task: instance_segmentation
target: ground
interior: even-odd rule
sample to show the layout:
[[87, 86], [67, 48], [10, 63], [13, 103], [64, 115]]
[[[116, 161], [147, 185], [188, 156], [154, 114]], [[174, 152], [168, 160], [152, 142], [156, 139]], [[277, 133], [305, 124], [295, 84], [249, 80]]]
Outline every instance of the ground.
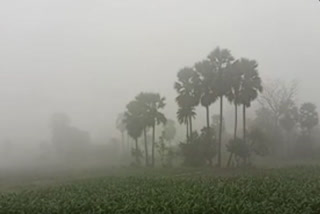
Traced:
[[32, 214], [43, 213], [49, 214], [54, 213], [160, 213], [251, 213], [268, 213], [272, 214], [281, 213], [301, 213], [305, 214], [320, 213], [320, 166], [294, 167], [276, 169], [214, 169], [210, 168], [196, 169], [183, 168], [165, 169], [150, 169], [125, 167], [104, 169], [78, 170], [47, 171], [38, 171], [23, 172], [18, 179], [17, 173], [1, 177], [0, 213], [28, 213]]

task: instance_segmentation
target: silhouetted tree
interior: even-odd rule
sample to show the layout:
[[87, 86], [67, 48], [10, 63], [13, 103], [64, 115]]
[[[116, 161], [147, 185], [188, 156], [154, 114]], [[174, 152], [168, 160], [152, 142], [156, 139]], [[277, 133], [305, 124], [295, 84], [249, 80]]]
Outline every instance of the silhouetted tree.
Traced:
[[[133, 138], [135, 141], [135, 148], [132, 152], [136, 159], [136, 164], [140, 166], [140, 158], [141, 154], [138, 143], [138, 140], [141, 136], [144, 128], [144, 124], [143, 119], [141, 116], [141, 108], [139, 103], [135, 100], [130, 102], [127, 106], [127, 110], [124, 115], [125, 117], [124, 121], [126, 125], [126, 129], [129, 136]], [[148, 162], [146, 159], [146, 163]]]
[[[230, 89], [226, 95], [228, 100], [234, 104], [235, 110], [234, 130], [234, 136], [233, 138], [235, 142], [237, 138], [237, 131], [238, 111], [238, 107], [241, 103], [240, 98], [240, 93], [242, 80], [243, 72], [242, 70], [238, 68], [239, 62], [240, 61], [235, 61], [232, 65], [228, 67], [227, 72], [227, 76], [230, 82]], [[229, 167], [231, 163], [233, 155], [232, 151], [229, 156], [228, 162], [227, 165]]]
[[189, 124], [190, 118], [194, 119], [196, 117], [196, 113], [194, 107], [180, 107], [177, 112], [177, 118], [179, 123], [182, 124], [186, 124], [186, 138], [188, 142], [189, 136]]
[[[199, 77], [198, 75], [193, 68], [182, 68], [178, 73], [178, 81], [176, 82], [175, 83], [174, 87], [179, 95], [175, 98], [179, 106], [179, 111], [181, 108], [185, 112], [190, 112], [187, 125], [189, 126], [189, 136], [191, 141], [193, 137], [192, 135], [193, 133], [192, 126], [192, 120], [194, 116], [195, 118], [195, 114], [192, 114], [194, 107], [198, 105], [200, 96], [199, 97], [200, 92], [198, 89], [199, 81]], [[178, 111], [178, 114], [182, 113], [180, 112]]]
[[243, 139], [245, 144], [246, 142], [246, 108], [250, 107], [252, 101], [254, 101], [258, 96], [258, 92], [262, 92], [262, 88], [261, 79], [259, 76], [258, 71], [257, 69], [258, 65], [256, 61], [243, 58], [239, 60], [238, 66], [239, 70], [243, 73], [242, 78], [240, 94], [240, 99], [241, 103], [243, 106]]
[[209, 60], [205, 60], [195, 64], [195, 68], [196, 70], [199, 74], [200, 78], [199, 85], [197, 86], [200, 91], [200, 102], [203, 107], [205, 107], [206, 111], [207, 133], [207, 137], [208, 141], [211, 139], [210, 137], [213, 133], [210, 132], [210, 105], [214, 103], [217, 99], [217, 93], [214, 87], [215, 78], [217, 77], [217, 73], [216, 72], [215, 67]]
[[152, 128], [152, 151], [151, 149], [152, 155], [151, 153], [152, 160], [151, 164], [154, 168], [155, 162], [155, 152], [154, 154], [155, 148], [155, 135], [156, 125], [163, 124], [167, 123], [166, 122], [166, 118], [164, 114], [159, 111], [159, 110], [164, 108], [166, 104], [165, 103], [165, 98], [160, 96], [160, 94], [154, 93], [140, 93], [135, 99], [139, 102], [143, 109], [143, 115], [145, 120], [145, 124], [146, 124]]
[[229, 50], [225, 49], [220, 49], [218, 46], [216, 49], [209, 54], [208, 58], [210, 61], [215, 67], [215, 69], [217, 73], [217, 79], [216, 77], [213, 85], [218, 97], [219, 97], [220, 101], [220, 127], [219, 131], [218, 150], [218, 167], [221, 167], [222, 154], [221, 153], [222, 135], [222, 131], [223, 109], [223, 97], [227, 94], [230, 89], [230, 82], [227, 77], [226, 71], [230, 65], [234, 60], [234, 59]]

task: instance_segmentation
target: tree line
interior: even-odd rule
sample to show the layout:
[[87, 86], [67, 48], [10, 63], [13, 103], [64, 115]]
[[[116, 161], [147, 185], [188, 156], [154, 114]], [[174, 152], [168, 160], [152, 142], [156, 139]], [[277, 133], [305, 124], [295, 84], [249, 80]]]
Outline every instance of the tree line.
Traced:
[[[233, 135], [227, 146], [229, 153], [227, 164], [228, 167], [235, 161], [239, 162], [239, 157], [245, 165], [248, 163], [249, 154], [253, 151], [257, 154], [263, 154], [269, 145], [265, 145], [267, 135], [263, 128], [258, 126], [248, 132], [246, 111], [258, 97], [263, 110], [277, 111], [274, 103], [272, 103], [273, 96], [268, 96], [269, 88], [266, 93], [259, 97], [263, 90], [262, 81], [259, 74], [258, 67], [258, 63], [252, 59], [243, 58], [237, 59], [231, 55], [230, 50], [217, 47], [204, 59], [189, 67], [185, 67], [178, 71], [177, 75], [177, 79], [174, 84], [174, 88], [177, 93], [176, 102], [178, 106], [177, 117], [178, 122], [185, 125], [186, 129], [186, 141], [179, 144], [186, 161], [191, 165], [204, 164], [213, 165], [213, 157], [217, 156], [217, 167], [222, 167], [222, 145], [224, 126], [224, 102], [226, 100], [234, 106], [234, 126]], [[145, 165], [155, 167], [156, 127], [162, 124], [166, 124], [167, 119], [163, 112], [166, 102], [165, 98], [157, 93], [140, 93], [130, 102], [126, 105], [126, 112], [122, 115], [120, 124], [122, 132], [126, 131], [131, 138], [135, 140], [135, 147], [133, 150], [133, 154], [136, 159], [136, 164], [141, 164], [141, 157], [145, 157]], [[277, 112], [273, 115], [275, 127], [279, 124], [286, 124], [289, 130], [291, 129], [290, 120], [296, 116], [301, 123], [301, 127], [305, 127], [304, 134], [318, 123], [317, 119], [318, 117], [313, 104], [309, 103], [302, 105], [299, 115], [296, 107], [292, 107], [293, 102], [288, 92], [289, 99], [282, 98], [282, 106], [281, 114]], [[204, 120], [206, 125], [199, 134], [193, 128], [193, 123], [197, 115], [195, 109], [199, 105], [205, 108], [206, 114]], [[214, 103], [219, 103], [219, 114], [217, 126], [212, 125], [211, 116], [211, 108]], [[238, 138], [238, 109], [240, 106], [242, 110], [242, 134]], [[151, 151], [151, 155], [148, 154], [149, 150], [149, 145], [147, 135], [150, 129], [152, 134]], [[144, 140], [144, 154], [142, 154], [138, 141], [141, 136]], [[310, 112], [314, 112], [312, 126], [310, 124]], [[163, 136], [159, 138], [159, 142], [163, 142]], [[292, 108], [296, 110], [289, 109], [290, 103]], [[286, 104], [288, 108], [283, 107]]]

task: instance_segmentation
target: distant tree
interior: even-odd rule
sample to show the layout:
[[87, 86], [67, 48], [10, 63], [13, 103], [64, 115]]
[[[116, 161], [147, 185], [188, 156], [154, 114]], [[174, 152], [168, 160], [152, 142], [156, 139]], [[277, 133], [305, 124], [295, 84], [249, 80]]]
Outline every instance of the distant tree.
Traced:
[[246, 108], [250, 107], [251, 106], [251, 102], [258, 98], [259, 91], [261, 94], [262, 90], [262, 82], [257, 69], [258, 65], [256, 61], [243, 58], [239, 60], [238, 67], [238, 68], [242, 74], [243, 73], [241, 82], [240, 97], [240, 101], [243, 106], [243, 139], [245, 143], [246, 141]]
[[300, 125], [303, 131], [309, 135], [310, 135], [311, 131], [319, 122], [319, 118], [318, 113], [316, 109], [316, 105], [312, 103], [304, 103], [300, 108], [299, 114], [300, 113], [299, 119]]
[[[237, 138], [237, 134], [238, 114], [238, 107], [241, 103], [240, 98], [240, 93], [242, 81], [243, 71], [239, 66], [239, 61], [235, 61], [232, 65], [228, 67], [227, 74], [228, 78], [230, 82], [230, 89], [226, 95], [228, 100], [234, 104], [235, 110], [234, 130], [234, 136], [233, 138], [235, 142]], [[229, 156], [228, 162], [227, 165], [229, 167], [231, 163], [233, 155], [232, 151]]]
[[173, 139], [174, 139], [176, 135], [176, 131], [175, 122], [174, 120], [168, 119], [165, 125], [164, 126], [163, 135], [163, 139], [168, 142], [169, 142], [170, 146]]
[[[245, 165], [250, 164], [245, 160], [248, 160], [252, 154], [255, 154], [259, 156], [264, 156], [269, 153], [268, 152], [267, 142], [267, 137], [260, 129], [256, 128], [255, 128], [249, 132], [247, 142], [244, 142], [244, 140], [239, 138], [233, 139], [230, 140], [227, 146], [227, 149], [229, 152], [234, 154], [236, 158], [236, 162], [237, 166]], [[242, 160], [242, 164], [241, 165], [240, 160]]]
[[211, 133], [210, 132], [210, 107], [217, 99], [217, 92], [215, 89], [213, 84], [217, 75], [215, 68], [215, 67], [209, 60], [205, 60], [195, 64], [195, 68], [198, 73], [200, 77], [199, 85], [197, 86], [199, 91], [200, 91], [199, 95], [201, 96], [200, 101], [201, 105], [206, 108], [206, 119], [207, 129], [209, 130], [208, 135], [208, 139], [209, 141]]
[[286, 136], [286, 140], [284, 140], [283, 145], [283, 155], [284, 157], [288, 156], [289, 148], [289, 144], [294, 141], [291, 136], [294, 129], [297, 125], [299, 120], [299, 113], [298, 109], [295, 104], [292, 100], [288, 100], [288, 102], [284, 103], [282, 106], [282, 111], [281, 115], [279, 119], [279, 123], [281, 127], [285, 130]]
[[180, 143], [180, 146], [184, 160], [184, 165], [189, 166], [197, 167], [198, 166], [203, 166], [207, 164], [211, 165], [212, 164], [212, 160], [214, 157], [216, 153], [215, 146], [214, 147], [215, 141], [215, 139], [212, 135], [212, 139], [208, 142], [207, 135], [207, 129], [206, 127], [201, 130], [200, 136], [196, 131], [193, 136], [194, 136], [193, 140], [186, 143]]
[[176, 156], [176, 152], [174, 151], [173, 147], [169, 147], [171, 146], [167, 144], [168, 142], [168, 140], [166, 140], [166, 135], [164, 131], [163, 131], [156, 145], [157, 150], [160, 157], [160, 161], [162, 166], [165, 167], [172, 167], [173, 165], [173, 161]]
[[314, 157], [315, 153], [315, 149], [314, 145], [315, 141], [314, 136], [311, 131], [317, 126], [319, 122], [319, 118], [316, 105], [308, 102], [309, 103], [303, 103], [300, 108], [299, 111], [299, 122], [301, 130], [301, 134], [298, 136], [297, 141], [295, 147], [295, 151], [294, 153], [295, 157], [302, 158], [304, 158], [302, 159]]
[[140, 160], [141, 154], [138, 143], [138, 139], [141, 137], [144, 127], [144, 122], [142, 117], [141, 116], [141, 109], [139, 103], [135, 100], [130, 102], [127, 106], [127, 110], [125, 113], [124, 117], [125, 117], [124, 121], [126, 125], [126, 130], [130, 137], [132, 137], [135, 141], [135, 148], [132, 152], [132, 153], [136, 159], [136, 164], [140, 166]]
[[[263, 86], [264, 89], [262, 94], [257, 99], [265, 113], [269, 112], [268, 113], [268, 117], [263, 118], [265, 122], [261, 121], [259, 123], [266, 125], [266, 122], [269, 122], [269, 127], [267, 131], [264, 127], [264, 132], [268, 133], [271, 149], [270, 147], [270, 152], [273, 154], [279, 153], [282, 158], [288, 154], [289, 145], [289, 141], [293, 142], [295, 139], [290, 139], [294, 134], [294, 129], [296, 121], [295, 102], [296, 97], [297, 93], [297, 82], [293, 81], [289, 83], [277, 80], [266, 83]], [[283, 135], [283, 131], [285, 131], [285, 135]]]
[[[249, 158], [250, 154], [250, 148], [248, 144], [244, 142], [244, 140], [240, 138], [235, 138], [237, 139], [231, 139], [227, 145], [227, 149], [230, 153], [235, 155], [236, 162], [237, 166], [239, 166], [241, 165], [240, 160], [242, 160], [244, 165], [245, 163], [246, 165], [246, 160]], [[231, 160], [230, 161], [231, 163]]]
[[209, 60], [215, 67], [217, 77], [215, 79], [213, 86], [216, 93], [220, 100], [220, 127], [219, 131], [218, 150], [218, 167], [221, 167], [222, 153], [221, 154], [222, 135], [222, 131], [223, 109], [223, 97], [227, 94], [230, 89], [230, 82], [227, 76], [226, 70], [227, 70], [234, 60], [234, 59], [229, 50], [225, 49], [221, 49], [218, 47], [210, 53], [208, 57]]
[[273, 116], [273, 112], [270, 109], [262, 107], [256, 110], [256, 116], [254, 120], [253, 121], [252, 127], [260, 130], [267, 136], [269, 136], [265, 139], [268, 141], [266, 144], [268, 148], [269, 153], [274, 154], [275, 154], [277, 146], [283, 141], [282, 130], [279, 128], [275, 129], [275, 125]]
[[248, 143], [251, 147], [251, 149], [256, 155], [263, 156], [267, 155], [269, 152], [267, 144], [269, 143], [268, 137], [263, 131], [258, 128], [254, 128], [249, 132], [248, 137]]
[[178, 111], [177, 112], [177, 118], [179, 123], [182, 124], [186, 124], [186, 138], [188, 142], [189, 136], [189, 122], [191, 117], [191, 119], [195, 119], [196, 115], [195, 108], [193, 107], [179, 107]]
[[[212, 117], [211, 115], [211, 126], [215, 137], [216, 135], [216, 138], [219, 134], [220, 122], [220, 115], [216, 114], [215, 113]], [[225, 122], [224, 116], [222, 119], [222, 133], [223, 135], [226, 131]]]
[[125, 147], [125, 140], [124, 138], [126, 129], [126, 125], [124, 121], [125, 119], [125, 115], [126, 114], [122, 113], [118, 115], [116, 123], [116, 127], [119, 131], [121, 134], [121, 138], [122, 148], [124, 151]]
[[[178, 76], [178, 81], [176, 82], [175, 83], [174, 87], [178, 94], [177, 98], [176, 96], [176, 101], [179, 105], [178, 116], [188, 112], [189, 114], [188, 123], [186, 123], [189, 129], [189, 137], [192, 141], [193, 135], [192, 137], [193, 132], [192, 127], [192, 120], [195, 116], [196, 115], [192, 113], [193, 111], [194, 107], [198, 105], [200, 96], [199, 97], [200, 92], [198, 87], [199, 83], [199, 77], [195, 70], [192, 68], [187, 67], [182, 69], [178, 72], [177, 78]], [[181, 121], [179, 118], [177, 120]]]
[[139, 102], [143, 109], [143, 115], [145, 119], [145, 124], [146, 124], [152, 128], [152, 148], [151, 152], [152, 152], [151, 156], [152, 160], [151, 164], [153, 168], [155, 164], [155, 152], [154, 154], [155, 148], [155, 137], [156, 125], [163, 124], [165, 124], [167, 120], [165, 116], [162, 112], [158, 111], [165, 107], [165, 98], [160, 96], [160, 94], [152, 93], [140, 93], [135, 99]]
[[272, 117], [274, 121], [274, 127], [277, 128], [279, 124], [279, 121], [282, 115], [287, 111], [287, 107], [290, 107], [292, 103], [295, 99], [297, 92], [297, 84], [296, 82], [292, 82], [289, 84], [285, 84], [284, 82], [280, 81], [273, 81], [263, 85], [263, 91], [257, 100], [263, 108], [268, 109], [269, 109], [272, 114]]

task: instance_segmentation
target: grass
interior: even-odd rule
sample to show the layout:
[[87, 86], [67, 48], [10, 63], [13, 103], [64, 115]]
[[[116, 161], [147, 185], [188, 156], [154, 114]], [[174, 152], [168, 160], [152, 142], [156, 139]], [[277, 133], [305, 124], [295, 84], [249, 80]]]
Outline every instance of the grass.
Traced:
[[75, 213], [176, 213], [213, 213], [217, 214], [224, 213], [246, 214], [267, 213], [273, 214], [298, 213], [305, 214], [320, 213], [320, 167], [292, 167], [287, 169], [261, 170], [250, 170], [240, 171], [226, 170], [214, 171], [210, 169], [182, 169], [161, 170], [139, 169], [116, 169], [96, 178], [88, 177], [81, 179], [71, 179], [46, 185], [36, 188], [24, 188], [11, 192], [3, 192], [0, 197], [0, 213], [25, 213], [36, 214], [44, 213], [48, 214]]

